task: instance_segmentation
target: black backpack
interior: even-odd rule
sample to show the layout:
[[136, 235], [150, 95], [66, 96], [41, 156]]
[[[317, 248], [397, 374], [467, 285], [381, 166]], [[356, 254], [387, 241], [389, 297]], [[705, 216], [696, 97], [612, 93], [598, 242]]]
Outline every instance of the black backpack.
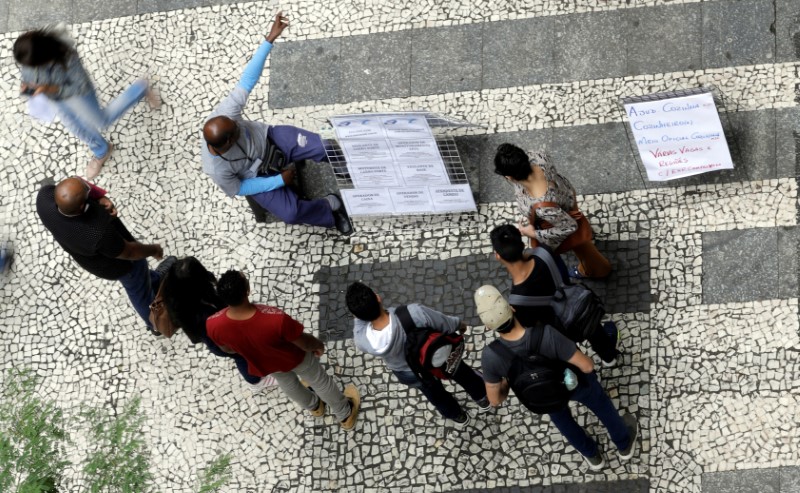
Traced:
[[[433, 376], [442, 379], [450, 379], [456, 371], [464, 355], [465, 344], [463, 335], [457, 332], [450, 334], [446, 334], [428, 327], [417, 327], [406, 306], [402, 305], [395, 309], [394, 313], [398, 318], [406, 335], [405, 352], [406, 360], [412, 370], [422, 381], [429, 381]], [[446, 361], [440, 365], [434, 365], [434, 355], [440, 350], [447, 354]]]
[[508, 302], [513, 306], [550, 306], [555, 313], [557, 330], [575, 342], [581, 342], [587, 339], [594, 333], [605, 313], [605, 309], [601, 299], [589, 288], [581, 284], [565, 284], [553, 257], [545, 248], [537, 247], [530, 252], [544, 261], [550, 272], [557, 290], [553, 296], [530, 296], [515, 294], [509, 295]]
[[528, 329], [537, 332], [530, 335], [526, 349], [527, 358], [512, 352], [500, 339], [490, 343], [488, 347], [504, 360], [511, 362], [507, 377], [510, 386], [521, 403], [532, 412], [539, 414], [546, 414], [564, 409], [568, 404], [569, 399], [572, 394], [564, 382], [565, 369], [572, 367], [565, 362], [546, 358], [538, 353], [544, 333], [544, 327], [540, 325], [539, 329]]

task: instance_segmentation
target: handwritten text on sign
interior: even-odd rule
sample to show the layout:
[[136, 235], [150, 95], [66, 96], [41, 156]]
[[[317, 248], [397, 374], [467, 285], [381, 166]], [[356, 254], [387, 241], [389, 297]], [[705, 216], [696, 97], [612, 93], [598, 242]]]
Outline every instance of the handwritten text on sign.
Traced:
[[715, 104], [711, 93], [693, 95], [638, 103], [628, 103], [624, 105], [640, 155], [650, 181], [665, 181], [694, 175], [714, 170], [732, 169], [733, 165]]

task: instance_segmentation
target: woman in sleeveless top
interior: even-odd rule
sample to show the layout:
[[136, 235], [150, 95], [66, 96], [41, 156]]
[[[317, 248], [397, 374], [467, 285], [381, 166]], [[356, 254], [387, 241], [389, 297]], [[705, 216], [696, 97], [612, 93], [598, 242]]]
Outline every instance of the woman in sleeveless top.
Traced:
[[[573, 251], [580, 261], [579, 265], [571, 267], [569, 271], [572, 277], [604, 278], [611, 272], [611, 264], [596, 248], [591, 237], [591, 229], [579, 211], [576, 200], [576, 192], [568, 179], [557, 173], [547, 156], [539, 152], [526, 153], [518, 147], [507, 143], [499, 146], [495, 158], [495, 172], [503, 176], [512, 184], [520, 211], [525, 219], [519, 226], [521, 233], [529, 238], [532, 246], [543, 244], [558, 252]], [[567, 243], [564, 243], [573, 235], [577, 235]], [[561, 248], [563, 243], [567, 249]]]
[[233, 359], [242, 377], [250, 386], [254, 393], [261, 390], [264, 383], [260, 377], [253, 376], [248, 373], [246, 360], [240, 355], [227, 353], [222, 350], [207, 336], [205, 319], [227, 306], [216, 294], [216, 277], [210, 272], [195, 258], [190, 256], [178, 260], [171, 266], [162, 282], [162, 294], [167, 311], [175, 325], [181, 328], [193, 344], [203, 343], [213, 355]]

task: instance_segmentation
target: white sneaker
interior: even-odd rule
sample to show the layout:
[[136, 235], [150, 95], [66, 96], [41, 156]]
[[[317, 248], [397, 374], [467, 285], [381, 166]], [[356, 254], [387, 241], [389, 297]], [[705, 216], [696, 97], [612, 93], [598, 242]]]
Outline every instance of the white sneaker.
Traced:
[[456, 418], [452, 420], [456, 429], [461, 430], [465, 429], [471, 421], [471, 416], [467, 413], [462, 411], [461, 415]]
[[267, 376], [261, 378], [257, 383], [253, 384], [246, 382], [252, 394], [255, 395], [262, 392], [266, 389], [277, 384], [276, 380], [271, 376], [267, 375]]
[[493, 408], [488, 398], [489, 397], [485, 397], [475, 403], [478, 405], [478, 412], [482, 414], [482, 413], [486, 413], [491, 411]]
[[594, 457], [587, 457], [582, 455], [583, 460], [589, 469], [593, 471], [598, 471], [602, 470], [605, 466], [605, 460], [602, 452], [598, 446], [598, 454]]
[[85, 176], [86, 179], [91, 181], [99, 175], [103, 167], [105, 162], [110, 158], [114, 148], [113, 144], [109, 142], [109, 147], [108, 151], [104, 157], [100, 158], [92, 157], [86, 169]]

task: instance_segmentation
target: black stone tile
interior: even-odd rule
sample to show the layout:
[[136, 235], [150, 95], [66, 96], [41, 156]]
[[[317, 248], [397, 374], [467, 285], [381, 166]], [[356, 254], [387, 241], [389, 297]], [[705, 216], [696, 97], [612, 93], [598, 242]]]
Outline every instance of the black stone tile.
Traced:
[[8, 32], [9, 8], [9, 1], [0, 2], [0, 32]]
[[554, 70], [556, 79], [564, 81], [583, 80], [625, 76], [627, 69], [627, 44], [624, 26], [626, 13], [622, 10], [586, 14], [576, 14], [557, 16], [554, 22]]
[[777, 178], [792, 177], [800, 176], [800, 108], [790, 108], [788, 109], [780, 109], [774, 110], [775, 116], [776, 168]]
[[776, 148], [775, 115], [773, 110], [726, 113], [729, 123], [726, 134], [729, 144], [729, 149], [735, 166], [743, 171], [749, 180], [760, 180], [776, 178]]
[[[613, 268], [612, 273], [604, 280], [588, 280], [581, 281], [598, 294], [605, 303], [607, 313], [624, 313], [649, 312], [652, 299], [650, 288], [650, 240], [629, 240], [627, 241], [597, 241], [596, 245], [599, 251], [606, 256], [611, 263]], [[564, 259], [568, 266], [578, 264], [577, 258], [571, 253], [564, 255]], [[589, 220], [596, 226], [596, 222], [589, 213]]]
[[701, 487], [702, 493], [778, 493], [780, 490], [780, 476], [778, 467], [768, 469], [755, 469], [710, 473], [704, 473], [702, 476]]
[[423, 95], [474, 90], [481, 89], [481, 47], [483, 24], [473, 24], [458, 26], [412, 30], [411, 87], [410, 95]]
[[800, 276], [800, 264], [798, 264], [798, 249], [800, 246], [800, 226], [795, 226], [791, 227], [783, 227], [777, 228], [778, 275], [778, 297], [783, 298], [795, 298], [800, 296], [800, 286], [798, 280]]
[[669, 72], [700, 69], [702, 62], [702, 12], [700, 2], [680, 5], [661, 7], [631, 9], [627, 10], [627, 23], [629, 31], [627, 45], [628, 59], [627, 75]]
[[634, 156], [635, 149], [631, 148], [625, 128], [623, 123], [607, 123], [609, 124], [578, 126], [554, 129], [550, 153], [559, 172], [569, 179], [579, 194], [607, 193], [646, 188]]
[[618, 484], [613, 485], [609, 481], [609, 493], [648, 493], [650, 490], [650, 481], [644, 478], [639, 478], [641, 479], [613, 482]]
[[[509, 292], [510, 280], [505, 270], [491, 255], [474, 255], [443, 260], [412, 260], [320, 268], [313, 280], [321, 285], [320, 304], [320, 319], [328, 326], [321, 326], [320, 331], [328, 340], [339, 340], [352, 337], [353, 320], [346, 307], [345, 294], [348, 284], [357, 281], [363, 281], [383, 297], [386, 306], [419, 302], [444, 313], [463, 317], [469, 325], [482, 325], [474, 310], [473, 293], [479, 286], [492, 283], [505, 293]], [[641, 259], [649, 257], [649, 242], [644, 240], [623, 242], [599, 242], [598, 247], [616, 267], [614, 273], [604, 282], [587, 282], [605, 300], [608, 313], [623, 313], [647, 311], [650, 304], [649, 263]]]
[[337, 102], [340, 77], [340, 50], [341, 38], [279, 43], [271, 51], [270, 72], [269, 107], [274, 108], [281, 108], [301, 106], [331, 104]]
[[207, 0], [138, 0], [135, 2], [129, 2], [137, 7], [137, 13], [144, 13], [168, 11], [214, 4], [223, 2], [215, 2]]
[[346, 37], [342, 39], [341, 52], [346, 54], [340, 62], [341, 84], [339, 91], [339, 102], [359, 101], [395, 97], [408, 97], [410, 90], [411, 49], [411, 31], [405, 30], [396, 32]]
[[800, 0], [776, 0], [775, 4], [777, 57], [776, 61], [780, 63], [800, 60]]
[[779, 472], [780, 476], [780, 493], [796, 493], [800, 492], [800, 467], [781, 467]]
[[546, 83], [554, 81], [553, 42], [553, 17], [549, 16], [522, 20], [491, 23], [485, 25], [483, 33], [483, 89], [510, 87]]
[[742, 65], [748, 65], [773, 62], [775, 57], [774, 12], [773, 2], [768, 0], [733, 0], [722, 2], [702, 2], [703, 16], [703, 68], [711, 68]]
[[13, 31], [19, 31], [38, 28], [50, 24], [60, 22], [71, 23], [73, 17], [72, 0], [7, 0], [7, 24], [4, 30]]
[[105, 19], [133, 15], [137, 13], [137, 2], [133, 2], [126, 0], [113, 0], [98, 2], [91, 0], [74, 0], [72, 5], [73, 9], [73, 17], [72, 22], [79, 23], [101, 19]]
[[753, 229], [703, 233], [702, 290], [704, 304], [754, 301], [778, 298], [778, 247], [777, 232], [775, 228]]

